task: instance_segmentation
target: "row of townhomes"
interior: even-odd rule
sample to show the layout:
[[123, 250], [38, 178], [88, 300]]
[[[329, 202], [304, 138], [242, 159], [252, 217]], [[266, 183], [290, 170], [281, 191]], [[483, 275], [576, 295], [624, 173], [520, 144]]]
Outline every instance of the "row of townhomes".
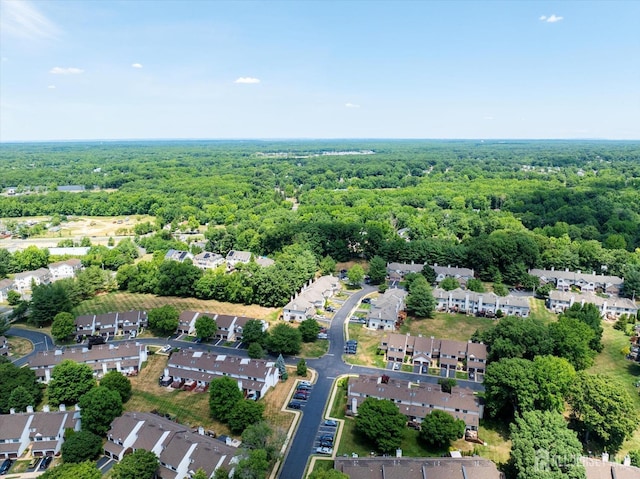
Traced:
[[446, 411], [455, 418], [463, 420], [468, 430], [477, 431], [479, 427], [479, 421], [483, 416], [484, 407], [479, 399], [471, 389], [454, 386], [449, 393], [443, 392], [440, 384], [422, 383], [414, 383], [407, 381], [394, 379], [387, 376], [369, 376], [363, 375], [356, 378], [349, 378], [347, 408], [347, 413], [356, 415], [359, 407], [366, 398], [387, 399], [395, 403], [402, 414], [406, 416], [408, 421], [413, 421], [419, 423], [434, 409]]
[[273, 361], [243, 358], [231, 355], [220, 355], [184, 349], [171, 355], [164, 373], [165, 383], [171, 382], [174, 387], [184, 387], [201, 391], [206, 391], [211, 380], [218, 377], [226, 376], [237, 380], [239, 389], [243, 391], [245, 397], [253, 394], [255, 398], [263, 397], [269, 389], [277, 384], [279, 379], [279, 371]]
[[112, 422], [103, 451], [107, 456], [119, 461], [127, 454], [143, 449], [154, 452], [159, 460], [160, 464], [155, 477], [162, 479], [181, 479], [190, 478], [199, 469], [203, 469], [209, 477], [213, 477], [215, 470], [224, 467], [231, 472], [236, 461], [237, 449], [205, 434], [201, 427], [195, 432], [185, 426], [153, 414], [141, 412], [126, 412]]
[[71, 360], [75, 362], [89, 365], [92, 369], [95, 376], [99, 378], [111, 371], [117, 371], [127, 375], [137, 375], [147, 358], [147, 347], [143, 344], [132, 342], [126, 342], [118, 345], [106, 344], [94, 346], [90, 349], [86, 347], [75, 347], [37, 352], [34, 358], [29, 362], [29, 368], [34, 370], [38, 380], [46, 383], [50, 381], [53, 368], [64, 360]]
[[[215, 320], [217, 327], [215, 338], [227, 341], [241, 341], [243, 330], [247, 322], [256, 318], [241, 317], [237, 316], [221, 314], [210, 312], [183, 311], [179, 317], [178, 334], [196, 335], [196, 330], [195, 325], [198, 318], [203, 317], [208, 317]], [[265, 320], [259, 320], [262, 324], [263, 331], [266, 331], [268, 324]]]
[[204, 270], [211, 269], [215, 269], [221, 265], [226, 263], [227, 270], [230, 271], [234, 269], [237, 264], [248, 264], [253, 258], [256, 263], [263, 267], [267, 267], [273, 265], [274, 261], [269, 258], [254, 255], [250, 252], [246, 251], [240, 251], [232, 250], [227, 254], [226, 258], [217, 253], [204, 251], [195, 255], [187, 251], [183, 251], [171, 249], [166, 253], [164, 259], [182, 262], [189, 260], [197, 267]]
[[478, 314], [492, 316], [499, 310], [506, 316], [513, 316], [528, 317], [530, 313], [529, 299], [525, 297], [510, 295], [503, 297], [498, 296], [492, 292], [484, 293], [479, 293], [458, 288], [448, 291], [438, 288], [433, 288], [433, 294], [437, 302], [436, 309], [439, 311], [472, 314]]
[[638, 312], [638, 308], [635, 302], [628, 298], [624, 298], [613, 296], [605, 298], [589, 292], [585, 293], [580, 293], [565, 291], [559, 291], [555, 290], [550, 292], [547, 302], [547, 307], [554, 312], [560, 313], [575, 304], [583, 305], [587, 303], [595, 304], [604, 318], [617, 318], [624, 314], [636, 316]]
[[392, 478], [415, 479], [504, 479], [505, 475], [498, 470], [496, 464], [491, 461], [477, 457], [469, 458], [420, 458], [398, 457], [347, 458], [336, 457], [334, 468], [345, 474], [352, 479], [388, 479]]
[[594, 272], [590, 273], [584, 273], [580, 271], [572, 272], [567, 269], [563, 270], [555, 270], [553, 267], [551, 270], [535, 269], [530, 269], [529, 274], [539, 278], [541, 285], [552, 283], [559, 291], [568, 291], [574, 288], [584, 292], [597, 292], [618, 295], [620, 292], [624, 283], [624, 279], [616, 276], [604, 275], [599, 275]]
[[331, 275], [327, 275], [308, 282], [284, 307], [282, 319], [289, 322], [301, 322], [316, 315], [316, 311], [323, 309], [327, 300], [340, 292], [341, 286], [337, 278]]
[[[448, 277], [454, 278], [459, 281], [461, 285], [465, 285], [467, 281], [474, 278], [474, 270], [472, 269], [448, 266], [444, 267], [435, 263], [431, 266], [436, 274], [436, 283], [439, 283], [443, 280]], [[401, 281], [407, 273], [420, 273], [426, 265], [426, 263], [387, 263], [387, 274], [390, 281]]]
[[49, 284], [58, 280], [66, 278], [73, 278], [78, 270], [83, 268], [80, 260], [76, 258], [49, 264], [47, 268], [42, 268], [32, 271], [27, 271], [16, 274], [13, 280], [7, 279], [0, 280], [0, 302], [5, 302], [9, 291], [14, 290], [21, 294], [24, 297], [30, 293], [33, 285]]
[[384, 352], [387, 361], [403, 362], [407, 356], [412, 364], [418, 366], [426, 366], [447, 371], [463, 371], [480, 374], [484, 374], [487, 362], [487, 346], [481, 343], [466, 342], [413, 335], [392, 333], [385, 336], [381, 341], [379, 349]]
[[132, 311], [91, 315], [82, 315], [75, 318], [76, 334], [82, 336], [98, 335], [108, 339], [118, 336], [122, 336], [127, 339], [134, 338], [140, 331], [140, 330], [148, 325], [147, 311], [133, 310]]
[[408, 293], [405, 289], [391, 288], [385, 291], [383, 295], [376, 299], [371, 301], [371, 307], [367, 314], [366, 321], [367, 328], [376, 330], [393, 331], [397, 329], [402, 323], [406, 316], [405, 309], [405, 300]]
[[34, 412], [33, 407], [28, 406], [26, 413], [17, 413], [12, 409], [10, 414], [0, 414], [0, 459], [15, 459], [21, 457], [26, 450], [31, 448], [31, 453], [34, 457], [51, 456], [58, 454], [64, 440], [65, 430], [70, 429], [80, 431], [80, 411], [76, 408], [68, 411], [64, 405], [60, 405], [58, 410], [52, 411], [45, 405], [42, 412]]

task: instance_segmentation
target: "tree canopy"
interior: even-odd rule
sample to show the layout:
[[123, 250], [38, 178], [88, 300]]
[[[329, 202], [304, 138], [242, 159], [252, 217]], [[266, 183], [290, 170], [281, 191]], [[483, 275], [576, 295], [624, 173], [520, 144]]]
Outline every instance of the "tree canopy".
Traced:
[[102, 472], [97, 467], [95, 463], [90, 461], [84, 461], [86, 462], [74, 463], [64, 463], [49, 469], [38, 477], [42, 479], [66, 479], [70, 478], [79, 479], [102, 479]]
[[53, 369], [48, 387], [48, 395], [50, 403], [54, 405], [58, 405], [62, 403], [69, 405], [76, 404], [81, 397], [95, 386], [96, 382], [93, 376], [93, 372], [90, 366], [86, 364], [80, 363], [67, 359], [56, 365]]
[[361, 435], [375, 447], [379, 451], [387, 453], [395, 451], [401, 444], [403, 432], [406, 426], [406, 418], [399, 410], [397, 406], [390, 400], [384, 400], [368, 397], [359, 405], [356, 418], [356, 432]]
[[70, 313], [66, 312], [60, 312], [53, 318], [53, 322], [51, 328], [51, 333], [54, 338], [58, 341], [63, 341], [67, 339], [75, 333], [75, 320], [74, 316]]
[[270, 329], [266, 342], [266, 346], [269, 351], [274, 354], [294, 355], [299, 353], [302, 341], [302, 335], [299, 329], [294, 328], [284, 323], [280, 323]]
[[464, 421], [460, 419], [456, 419], [445, 411], [434, 409], [430, 414], [426, 416], [421, 424], [421, 428], [419, 436], [420, 440], [429, 446], [440, 449], [448, 447], [452, 441], [462, 438], [465, 432], [466, 426]]
[[209, 398], [210, 412], [212, 417], [222, 422], [227, 422], [231, 416], [231, 414], [236, 404], [243, 399], [242, 391], [240, 391], [236, 380], [226, 376], [211, 379], [209, 390]]
[[118, 392], [123, 403], [128, 401], [132, 394], [132, 390], [131, 381], [121, 373], [115, 370], [113, 370], [104, 375], [100, 380], [99, 385]]
[[216, 335], [217, 328], [216, 323], [214, 319], [206, 315], [202, 315], [197, 318], [195, 324], [196, 333], [197, 337], [201, 338], [206, 340]]
[[[28, 368], [24, 368], [18, 367], [10, 362], [4, 362], [0, 361], [0, 414], [8, 414], [12, 404], [19, 406], [24, 403], [22, 398], [31, 399], [30, 403], [26, 405], [36, 406], [42, 400], [42, 389], [36, 378], [35, 371]], [[13, 393], [18, 389], [19, 393]], [[13, 394], [13, 404], [11, 399]]]
[[88, 431], [100, 436], [105, 436], [110, 427], [111, 422], [122, 413], [123, 409], [122, 404], [122, 400], [119, 392], [108, 388], [104, 386], [99, 386], [93, 388], [81, 396], [78, 403], [82, 412], [82, 429]]
[[102, 452], [102, 438], [94, 433], [85, 430], [71, 433], [67, 432], [64, 443], [62, 445], [61, 450], [62, 458], [65, 463], [78, 463], [95, 459]]
[[152, 452], [142, 449], [138, 449], [132, 453], [125, 455], [123, 459], [112, 468], [112, 475], [114, 479], [152, 479], [159, 465], [159, 461], [156, 455]]
[[170, 305], [167, 305], [152, 309], [148, 312], [148, 323], [150, 328], [159, 335], [166, 336], [175, 333], [179, 324], [179, 313], [177, 309]]
[[409, 313], [421, 318], [431, 318], [434, 312], [436, 303], [431, 288], [424, 277], [420, 275], [417, 275], [411, 284], [409, 289], [409, 293], [406, 299], [406, 308]]

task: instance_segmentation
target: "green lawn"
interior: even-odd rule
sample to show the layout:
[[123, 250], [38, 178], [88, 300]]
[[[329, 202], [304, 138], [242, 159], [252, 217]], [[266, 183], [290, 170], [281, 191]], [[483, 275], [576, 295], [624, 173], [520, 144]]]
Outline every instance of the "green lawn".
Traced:
[[317, 358], [322, 356], [328, 351], [329, 343], [327, 340], [319, 340], [309, 343], [302, 343], [302, 347], [300, 352], [300, 356], [306, 358]]
[[[635, 384], [640, 378], [640, 364], [627, 360], [622, 352], [624, 348], [629, 346], [629, 337], [622, 332], [614, 329], [612, 323], [607, 322], [603, 322], [603, 338], [604, 350], [596, 357], [594, 365], [587, 371], [594, 374], [602, 374], [613, 378], [622, 384], [632, 397], [638, 410], [640, 410], [640, 396]], [[640, 429], [636, 429], [634, 436], [623, 444], [623, 448], [618, 455], [623, 456], [627, 451], [631, 450], [640, 449]]]
[[476, 330], [484, 331], [490, 328], [496, 324], [496, 320], [465, 315], [461, 314], [435, 313], [434, 318], [430, 319], [418, 319], [408, 318], [400, 328], [398, 332], [402, 334], [410, 333], [415, 336], [421, 334], [428, 337], [433, 335], [435, 338], [468, 341]]
[[530, 317], [543, 321], [545, 323], [553, 322], [557, 321], [557, 315], [550, 311], [546, 308], [544, 300], [540, 299], [530, 299], [529, 301], [531, 309]]

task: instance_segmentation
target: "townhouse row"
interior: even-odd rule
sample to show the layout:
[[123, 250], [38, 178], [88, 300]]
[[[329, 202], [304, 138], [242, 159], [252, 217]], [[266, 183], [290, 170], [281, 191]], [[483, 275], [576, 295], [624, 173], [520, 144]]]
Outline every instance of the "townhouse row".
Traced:
[[80, 260], [75, 258], [49, 264], [47, 268], [40, 268], [36, 270], [17, 273], [13, 279], [4, 279], [0, 280], [0, 302], [7, 301], [9, 291], [15, 291], [21, 294], [23, 298], [28, 296], [32, 289], [33, 285], [49, 284], [58, 280], [68, 278], [73, 278], [78, 271], [82, 269], [82, 264]]
[[404, 334], [393, 333], [384, 337], [381, 341], [379, 349], [384, 352], [387, 361], [403, 362], [406, 360], [415, 366], [426, 366], [432, 368], [436, 368], [447, 371], [462, 371], [470, 373], [484, 374], [487, 363], [487, 346], [482, 343], [467, 342]]

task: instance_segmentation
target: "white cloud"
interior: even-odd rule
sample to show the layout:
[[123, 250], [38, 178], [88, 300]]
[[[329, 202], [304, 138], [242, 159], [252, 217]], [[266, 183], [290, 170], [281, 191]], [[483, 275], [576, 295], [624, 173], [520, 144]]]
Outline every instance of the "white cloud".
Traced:
[[345, 105], [346, 108], [360, 108], [360, 105], [349, 102], [348, 101]]
[[238, 77], [240, 78], [236, 79], [234, 83], [241, 84], [256, 84], [260, 83], [260, 79], [252, 77]]
[[29, 1], [7, 0], [0, 1], [0, 29], [11, 36], [29, 39], [46, 38], [52, 39], [57, 37], [60, 33], [60, 29], [44, 15]]
[[52, 74], [67, 75], [80, 74], [84, 72], [82, 69], [74, 67], [55, 67], [50, 70], [51, 75]]
[[56, 86], [54, 85], [48, 85], [48, 87], [46, 88], [51, 89], [56, 89]]
[[139, 63], [134, 63], [130, 66], [137, 69], [139, 69], [143, 68], [143, 65]]
[[483, 117], [483, 119], [488, 121], [493, 120], [494, 120], [494, 117], [492, 116], [487, 116]]
[[539, 17], [539, 20], [542, 21], [549, 23], [555, 23], [560, 21], [563, 20], [563, 16], [556, 16], [555, 14], [551, 14], [553, 15], [547, 16], [543, 15]]

